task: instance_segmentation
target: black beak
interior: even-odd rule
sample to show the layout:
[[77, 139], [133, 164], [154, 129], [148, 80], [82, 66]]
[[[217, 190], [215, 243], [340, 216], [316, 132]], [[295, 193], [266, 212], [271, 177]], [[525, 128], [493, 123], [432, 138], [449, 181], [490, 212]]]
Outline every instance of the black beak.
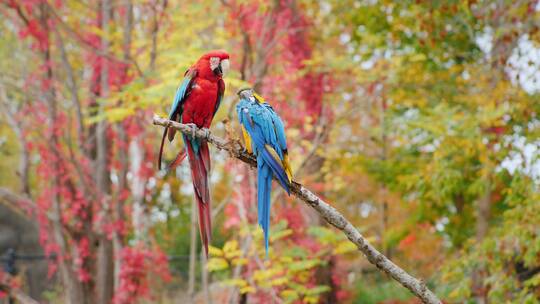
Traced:
[[222, 76], [223, 74], [223, 72], [222, 67], [220, 62], [218, 65], [218, 67], [217, 67], [213, 70], [214, 74], [218, 76]]

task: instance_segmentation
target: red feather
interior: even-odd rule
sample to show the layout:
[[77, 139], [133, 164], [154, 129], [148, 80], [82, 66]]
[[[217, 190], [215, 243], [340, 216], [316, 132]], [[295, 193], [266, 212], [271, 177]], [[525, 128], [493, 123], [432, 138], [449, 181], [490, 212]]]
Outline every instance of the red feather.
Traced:
[[[211, 239], [211, 231], [210, 196], [208, 182], [209, 167], [205, 163], [209, 164], [208, 144], [205, 141], [200, 143], [199, 153], [195, 154], [190, 141], [187, 144], [188, 157], [190, 164], [195, 196], [198, 203], [199, 215], [199, 228], [202, 242], [203, 242], [206, 254], [208, 253], [208, 244]], [[207, 161], [203, 160], [207, 157]]]

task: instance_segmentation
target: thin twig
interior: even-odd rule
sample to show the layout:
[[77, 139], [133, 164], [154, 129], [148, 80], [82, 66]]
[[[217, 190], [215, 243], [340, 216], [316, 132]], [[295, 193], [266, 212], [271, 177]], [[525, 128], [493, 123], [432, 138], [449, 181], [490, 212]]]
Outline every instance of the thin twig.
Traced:
[[[293, 181], [291, 187], [291, 192], [297, 197], [314, 209], [331, 225], [343, 232], [351, 242], [355, 244], [358, 248], [366, 257], [368, 261], [387, 274], [413, 293], [424, 303], [442, 303], [432, 291], [428, 288], [424, 282], [410, 275], [374, 248], [366, 239], [340, 212], [299, 183]], [[162, 118], [156, 115], [153, 117], [153, 124], [173, 128], [187, 135], [194, 134], [195, 137], [205, 140], [214, 145], [219, 149], [228, 151], [231, 156], [238, 159], [256, 169], [256, 160], [253, 155], [247, 153], [245, 149], [237, 142], [227, 140], [214, 136], [209, 132]]]

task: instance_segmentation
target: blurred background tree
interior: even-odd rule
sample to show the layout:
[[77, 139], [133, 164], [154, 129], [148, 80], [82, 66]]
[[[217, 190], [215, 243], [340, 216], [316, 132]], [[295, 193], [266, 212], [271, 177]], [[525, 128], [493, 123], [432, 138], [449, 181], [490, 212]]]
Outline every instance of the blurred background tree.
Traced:
[[[32, 296], [53, 302], [80, 303], [130, 303], [144, 299], [165, 303], [173, 301], [218, 302], [395, 303], [412, 301], [412, 295], [373, 268], [311, 210], [278, 190], [274, 196], [270, 256], [265, 260], [260, 231], [256, 227], [255, 172], [213, 149], [214, 245], [208, 265], [201, 255], [193, 212], [191, 178], [186, 165], [167, 175], [157, 171], [155, 156], [161, 130], [149, 126], [152, 112], [165, 113], [186, 68], [208, 49], [224, 48], [230, 52], [234, 70], [226, 79], [227, 93], [211, 130], [221, 136], [238, 136], [234, 112], [236, 90], [250, 84], [263, 94], [285, 119], [294, 176], [334, 204], [385, 254], [432, 286], [447, 302], [494, 303], [537, 303], [540, 293], [539, 109], [540, 15], [538, 1], [337, 1], [279, 0], [165, 1], [111, 0], [89, 1], [5, 0], [0, 6], [0, 69], [0, 168], [1, 194], [2, 203], [25, 214], [39, 225], [39, 239], [45, 254], [53, 258], [49, 264], [50, 273], [56, 273], [56, 288]], [[170, 146], [165, 157], [171, 159], [180, 145]]]

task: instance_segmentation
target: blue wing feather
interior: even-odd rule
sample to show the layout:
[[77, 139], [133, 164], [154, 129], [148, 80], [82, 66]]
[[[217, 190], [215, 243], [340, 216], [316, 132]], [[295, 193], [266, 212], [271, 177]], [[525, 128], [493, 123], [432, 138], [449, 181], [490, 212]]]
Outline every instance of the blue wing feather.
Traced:
[[169, 120], [174, 120], [176, 115], [179, 114], [181, 115], [183, 103], [185, 99], [189, 93], [191, 88], [191, 85], [196, 75], [196, 70], [189, 69], [185, 74], [184, 78], [182, 82], [179, 86], [177, 90], [171, 107], [169, 111]]
[[[191, 68], [186, 71], [183, 80], [176, 92], [174, 97], [173, 102], [168, 115], [169, 120], [176, 120], [177, 116], [181, 117], [183, 109], [183, 103], [190, 92], [192, 84], [197, 74], [197, 70]], [[169, 128], [164, 128], [164, 130], [160, 145], [158, 157], [158, 168], [161, 169], [162, 156], [165, 139], [167, 136], [170, 142], [174, 139], [175, 129]]]
[[283, 123], [281, 119], [272, 109], [271, 114], [272, 112], [272, 120], [274, 125], [274, 129], [276, 133], [277, 141], [279, 145], [282, 150], [287, 150], [286, 136], [285, 135], [284, 127]]

